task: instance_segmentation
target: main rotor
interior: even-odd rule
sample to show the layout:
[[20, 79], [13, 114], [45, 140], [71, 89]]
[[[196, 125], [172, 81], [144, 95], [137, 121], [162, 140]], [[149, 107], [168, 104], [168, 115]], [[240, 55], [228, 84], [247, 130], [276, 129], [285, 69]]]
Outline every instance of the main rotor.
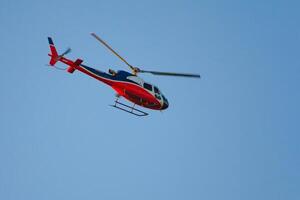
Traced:
[[97, 35], [95, 33], [91, 33], [91, 35], [107, 48], [115, 55], [127, 65], [131, 70], [134, 75], [136, 75], [139, 73], [149, 73], [154, 75], [171, 76], [183, 77], [196, 78], [200, 78], [200, 75], [197, 74], [183, 73], [165, 72], [155, 71], [141, 70], [140, 68], [133, 66], [130, 64], [121, 56], [115, 51], [103, 40]]

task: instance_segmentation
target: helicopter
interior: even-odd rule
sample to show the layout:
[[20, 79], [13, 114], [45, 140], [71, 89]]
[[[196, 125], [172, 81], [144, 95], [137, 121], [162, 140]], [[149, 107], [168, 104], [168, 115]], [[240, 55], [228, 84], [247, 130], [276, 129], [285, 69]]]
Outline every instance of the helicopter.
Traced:
[[[78, 58], [74, 61], [64, 56], [72, 51], [69, 47], [65, 52], [59, 55], [51, 37], [48, 37], [49, 44], [51, 53], [49, 53], [50, 59], [49, 65], [58, 69], [66, 70], [68, 73], [72, 73], [77, 70], [90, 76], [110, 86], [115, 90], [116, 94], [116, 99], [112, 107], [116, 108], [136, 116], [147, 116], [148, 113], [139, 109], [134, 106], [138, 105], [148, 109], [163, 111], [169, 107], [169, 103], [167, 99], [164, 94], [160, 91], [158, 87], [145, 81], [137, 75], [140, 73], [149, 73], [153, 75], [168, 76], [184, 77], [193, 78], [200, 78], [200, 75], [196, 74], [167, 72], [153, 71], [143, 70], [130, 64], [114, 50], [103, 40], [99, 36], [92, 32], [91, 35], [108, 49], [131, 69], [131, 73], [123, 70], [115, 71], [111, 69], [108, 70], [108, 73], [92, 68], [83, 64], [83, 60]], [[123, 97], [134, 104], [131, 106], [121, 102], [120, 103], [119, 97]], [[56, 67], [57, 62], [65, 63], [68, 66], [64, 69]]]

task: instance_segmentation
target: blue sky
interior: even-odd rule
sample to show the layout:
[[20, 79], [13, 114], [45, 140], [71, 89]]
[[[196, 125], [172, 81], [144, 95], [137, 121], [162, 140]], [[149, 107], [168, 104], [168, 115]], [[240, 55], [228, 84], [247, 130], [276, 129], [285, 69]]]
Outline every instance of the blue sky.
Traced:
[[[299, 101], [300, 65], [299, 56], [300, 36], [299, 19], [299, 3], [295, 1], [140, 1], [32, 1], [3, 0], [0, 4], [1, 43], [0, 108], [0, 199], [12, 200], [25, 199], [131, 199], [231, 199], [273, 199], [300, 199]], [[47, 36], [52, 36], [60, 52], [71, 46], [73, 52], [68, 56], [73, 59], [82, 58], [85, 64], [101, 70], [114, 69], [127, 69], [125, 65], [92, 38], [89, 32], [95, 32], [110, 44], [133, 65], [149, 70], [188, 72], [201, 73], [201, 80], [141, 75], [144, 79], [159, 86], [170, 102], [170, 108], [163, 112], [149, 111], [150, 115], [144, 118], [138, 118], [108, 107], [114, 101], [114, 92], [108, 87], [78, 72], [71, 74], [44, 66], [49, 62]]]

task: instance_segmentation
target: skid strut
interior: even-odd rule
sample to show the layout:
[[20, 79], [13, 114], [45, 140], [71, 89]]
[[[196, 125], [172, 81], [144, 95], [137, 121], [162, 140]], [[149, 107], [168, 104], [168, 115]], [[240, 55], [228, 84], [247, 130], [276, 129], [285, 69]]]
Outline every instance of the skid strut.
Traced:
[[115, 99], [115, 104], [113, 105], [109, 105], [111, 106], [126, 112], [132, 114], [136, 116], [146, 116], [149, 114], [136, 108], [135, 107], [136, 104], [135, 104], [132, 106], [127, 105], [118, 101], [119, 100], [118, 96], [116, 100]]

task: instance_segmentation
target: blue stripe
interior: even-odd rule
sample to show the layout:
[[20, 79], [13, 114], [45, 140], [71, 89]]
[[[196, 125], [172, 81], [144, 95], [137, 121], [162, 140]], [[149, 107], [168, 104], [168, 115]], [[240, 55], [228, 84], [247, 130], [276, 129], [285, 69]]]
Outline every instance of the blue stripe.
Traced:
[[50, 45], [54, 45], [53, 41], [51, 37], [48, 37], [48, 41]]
[[129, 76], [133, 76], [133, 75], [125, 71], [118, 71], [118, 73], [114, 76], [111, 75], [95, 69], [82, 64], [80, 66], [84, 68], [86, 70], [92, 73], [97, 75], [98, 76], [103, 78], [108, 79], [115, 81], [119, 81], [126, 82], [135, 83], [133, 84], [140, 85], [135, 82], [126, 78]]

